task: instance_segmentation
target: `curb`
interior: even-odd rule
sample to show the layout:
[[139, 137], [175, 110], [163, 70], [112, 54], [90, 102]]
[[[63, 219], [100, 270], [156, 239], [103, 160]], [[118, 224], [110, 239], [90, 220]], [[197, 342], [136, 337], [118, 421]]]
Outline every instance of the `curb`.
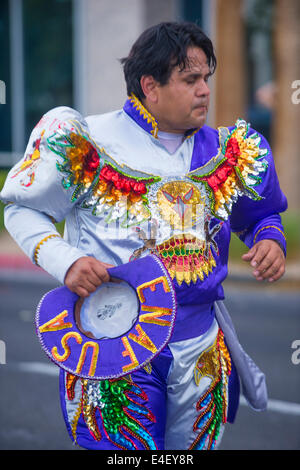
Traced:
[[47, 284], [54, 285], [59, 285], [58, 281], [40, 267], [32, 263], [30, 259], [26, 255], [12, 254], [0, 254], [0, 280], [5, 281], [27, 283]]
[[[0, 279], [19, 279], [26, 281], [26, 277], [29, 277], [30, 281], [34, 280], [45, 282], [54, 282], [59, 283], [53, 277], [37, 265], [33, 264], [29, 258], [25, 255], [13, 254], [0, 254]], [[254, 283], [258, 284], [256, 280], [252, 274], [251, 270], [237, 264], [231, 265], [228, 268], [228, 275], [224, 282], [245, 283]], [[287, 265], [286, 272], [283, 278], [275, 283], [275, 285], [286, 283], [300, 284], [300, 264], [290, 265], [292, 266]]]
[[41, 268], [33, 264], [29, 258], [25, 256], [21, 255], [7, 254], [1, 254], [0, 257], [0, 269], [17, 269], [33, 271], [40, 272], [44, 272]]

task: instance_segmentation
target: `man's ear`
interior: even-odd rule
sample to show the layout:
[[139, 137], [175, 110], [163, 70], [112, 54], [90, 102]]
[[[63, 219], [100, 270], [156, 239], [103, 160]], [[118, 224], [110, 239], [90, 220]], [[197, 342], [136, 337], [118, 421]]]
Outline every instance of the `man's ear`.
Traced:
[[151, 103], [157, 103], [158, 97], [157, 90], [158, 84], [156, 80], [150, 75], [143, 75], [141, 78], [140, 82], [142, 90], [146, 98], [147, 101]]

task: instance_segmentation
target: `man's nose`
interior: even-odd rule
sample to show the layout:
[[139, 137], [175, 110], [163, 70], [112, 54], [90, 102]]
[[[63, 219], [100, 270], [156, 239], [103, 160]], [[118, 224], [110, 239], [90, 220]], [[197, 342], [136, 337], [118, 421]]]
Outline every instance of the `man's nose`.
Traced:
[[209, 96], [210, 94], [210, 89], [206, 81], [202, 79], [198, 86], [196, 90], [196, 94], [198, 97], [203, 96]]

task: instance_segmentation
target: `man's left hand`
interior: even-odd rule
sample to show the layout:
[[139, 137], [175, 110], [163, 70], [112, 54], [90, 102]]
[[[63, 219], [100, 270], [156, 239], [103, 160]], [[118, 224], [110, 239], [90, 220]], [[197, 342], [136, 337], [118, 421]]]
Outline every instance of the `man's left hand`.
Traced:
[[266, 280], [270, 282], [276, 281], [282, 277], [285, 271], [285, 257], [282, 249], [276, 241], [268, 239], [264, 239], [256, 243], [242, 258], [245, 261], [250, 262], [250, 265], [254, 268], [253, 273], [254, 277], [259, 281]]

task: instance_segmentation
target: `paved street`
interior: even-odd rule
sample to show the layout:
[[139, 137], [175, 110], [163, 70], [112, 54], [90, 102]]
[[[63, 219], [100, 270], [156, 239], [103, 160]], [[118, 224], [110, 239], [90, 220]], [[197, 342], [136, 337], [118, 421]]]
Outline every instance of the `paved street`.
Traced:
[[[291, 449], [300, 449], [300, 364], [296, 365], [292, 363], [291, 356], [294, 351], [291, 347], [293, 341], [300, 338], [300, 291], [277, 291], [273, 288], [254, 290], [252, 284], [249, 291], [242, 285], [233, 288], [228, 286], [225, 292], [228, 298], [226, 304], [230, 311], [240, 340], [244, 348], [266, 374], [269, 398], [270, 402], [268, 411], [260, 413], [253, 411], [247, 406], [241, 406], [235, 424], [228, 426], [222, 444], [222, 449], [258, 449], [262, 450]], [[297, 403], [298, 407], [285, 406], [286, 403]]]
[[[242, 401], [235, 425], [228, 426], [220, 449], [278, 449], [300, 449], [300, 365], [293, 364], [291, 358], [293, 351], [291, 347], [294, 340], [300, 340], [300, 295], [299, 291], [253, 290], [253, 284], [248, 288], [242, 283], [238, 285], [226, 285], [227, 305], [230, 310], [240, 339], [244, 347], [261, 368], [266, 373], [270, 400], [270, 408], [267, 412], [259, 413], [253, 411]], [[57, 374], [57, 368], [50, 363], [38, 342], [33, 321], [36, 306], [42, 295], [56, 285], [45, 281], [42, 276], [31, 282], [31, 274], [20, 281], [16, 280], [12, 281], [0, 279], [0, 313], [1, 317], [0, 338], [6, 344], [6, 364], [0, 365], [0, 414], [1, 418], [0, 437], [0, 449], [74, 449], [68, 437], [60, 410]]]

